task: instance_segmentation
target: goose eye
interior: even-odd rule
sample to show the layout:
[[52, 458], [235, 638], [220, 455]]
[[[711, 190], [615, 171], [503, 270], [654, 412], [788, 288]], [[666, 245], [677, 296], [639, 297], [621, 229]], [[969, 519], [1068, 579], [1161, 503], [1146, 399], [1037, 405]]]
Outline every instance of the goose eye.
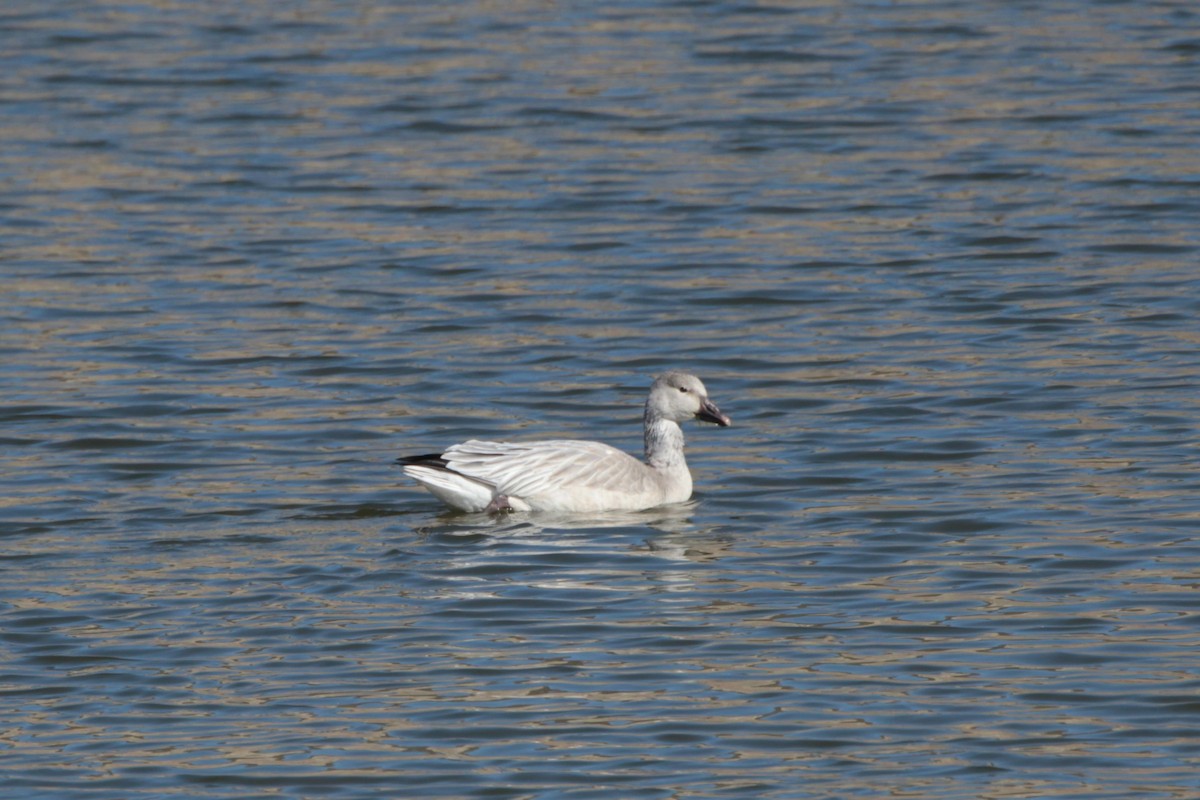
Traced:
[[689, 390], [685, 387], [679, 387], [679, 391], [682, 393], [687, 393]]

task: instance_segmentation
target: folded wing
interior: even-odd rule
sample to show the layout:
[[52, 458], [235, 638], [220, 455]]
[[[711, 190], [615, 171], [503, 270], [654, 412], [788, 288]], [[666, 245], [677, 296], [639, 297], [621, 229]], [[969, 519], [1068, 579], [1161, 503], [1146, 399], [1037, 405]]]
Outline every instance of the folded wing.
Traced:
[[526, 443], [496, 442], [472, 440], [451, 447], [441, 454], [447, 469], [494, 486], [497, 494], [520, 498], [557, 497], [566, 500], [613, 494], [638, 495], [659, 491], [654, 474], [645, 464], [621, 451], [599, 442], [575, 440], [548, 440]]

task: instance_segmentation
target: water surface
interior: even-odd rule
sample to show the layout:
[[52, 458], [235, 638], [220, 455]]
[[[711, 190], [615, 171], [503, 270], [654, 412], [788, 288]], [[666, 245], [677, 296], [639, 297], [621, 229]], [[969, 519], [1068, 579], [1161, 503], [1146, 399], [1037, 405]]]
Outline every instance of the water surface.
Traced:
[[[1198, 415], [1200, 24], [1190, 3], [651, 3], [638, 0], [589, 8], [522, 3], [238, 5], [9, 3], [0, 14], [0, 293], [0, 794], [15, 797], [873, 798], [1189, 798], [1197, 795], [1200, 598]], [[736, 426], [688, 428], [697, 495], [687, 506], [596, 518], [452, 516], [402, 480], [391, 459], [473, 437], [582, 436], [640, 449], [640, 404], [653, 373], [677, 365], [699, 373]]]

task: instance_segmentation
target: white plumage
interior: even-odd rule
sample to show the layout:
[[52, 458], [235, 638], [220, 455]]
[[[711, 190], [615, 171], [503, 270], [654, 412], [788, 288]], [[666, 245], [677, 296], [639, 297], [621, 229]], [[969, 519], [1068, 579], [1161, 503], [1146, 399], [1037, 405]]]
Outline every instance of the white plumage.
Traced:
[[690, 374], [672, 371], [658, 377], [651, 387], [644, 413], [645, 463], [601, 442], [576, 440], [547, 440], [522, 443], [472, 440], [452, 446], [442, 453], [401, 458], [404, 472], [453, 509], [464, 511], [539, 511], [584, 512], [615, 510], [638, 510], [687, 500], [692, 494], [692, 480], [683, 455], [684, 438], [678, 422], [696, 417], [725, 427], [732, 423], [708, 398], [702, 382]]

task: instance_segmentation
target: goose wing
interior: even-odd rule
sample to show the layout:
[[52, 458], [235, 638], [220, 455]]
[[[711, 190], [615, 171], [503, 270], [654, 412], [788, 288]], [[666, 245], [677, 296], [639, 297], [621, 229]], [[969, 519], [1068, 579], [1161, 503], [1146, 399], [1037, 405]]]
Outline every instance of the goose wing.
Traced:
[[442, 455], [448, 469], [495, 486], [498, 494], [523, 498], [551, 495], [566, 497], [597, 493], [642, 494], [657, 489], [652, 470], [640, 461], [621, 451], [599, 442], [575, 440], [548, 440], [525, 443], [497, 442], [472, 440], [450, 447]]

